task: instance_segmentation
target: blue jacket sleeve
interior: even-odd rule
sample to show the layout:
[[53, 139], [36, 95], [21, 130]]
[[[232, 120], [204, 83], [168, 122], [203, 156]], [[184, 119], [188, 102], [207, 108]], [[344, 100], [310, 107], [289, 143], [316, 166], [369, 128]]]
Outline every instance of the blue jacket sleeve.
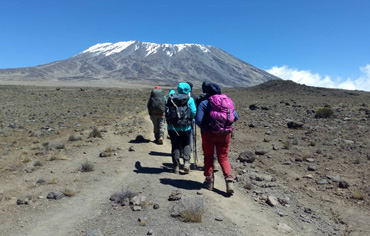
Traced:
[[208, 100], [205, 100], [203, 101], [199, 104], [195, 119], [196, 124], [200, 127], [201, 127], [205, 112], [207, 108]]
[[189, 106], [191, 111], [191, 118], [194, 118], [196, 115], [197, 109], [193, 98], [191, 96], [188, 101]]

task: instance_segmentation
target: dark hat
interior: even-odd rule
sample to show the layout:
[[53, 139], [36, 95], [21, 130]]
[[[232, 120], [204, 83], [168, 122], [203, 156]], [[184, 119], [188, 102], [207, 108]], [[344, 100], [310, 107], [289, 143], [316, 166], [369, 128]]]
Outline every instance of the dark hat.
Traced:
[[211, 96], [217, 94], [221, 94], [221, 88], [219, 87], [220, 86], [214, 83], [211, 83], [207, 85], [205, 91], [205, 93], [209, 94]]
[[193, 85], [193, 83], [189, 82], [186, 82], [190, 87], [192, 91]]
[[202, 92], [205, 93], [206, 93], [206, 87], [212, 82], [209, 80], [205, 80], [202, 84]]

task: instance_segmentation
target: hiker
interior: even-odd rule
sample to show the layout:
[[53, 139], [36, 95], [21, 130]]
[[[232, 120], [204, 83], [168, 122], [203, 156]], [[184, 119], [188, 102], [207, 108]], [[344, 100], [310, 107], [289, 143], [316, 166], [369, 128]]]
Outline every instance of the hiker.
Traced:
[[207, 99], [208, 99], [208, 95], [205, 90], [206, 90], [206, 87], [212, 82], [208, 80], [205, 80], [202, 84], [202, 92], [196, 99], [196, 105], [198, 109], [199, 104], [203, 101]]
[[155, 138], [155, 143], [161, 145], [163, 144], [163, 140], [165, 127], [165, 115], [166, 97], [163, 90], [162, 90], [160, 86], [156, 86], [151, 92], [151, 94], [147, 104], [148, 111], [152, 122], [154, 127], [154, 130], [153, 130]]
[[166, 106], [166, 117], [168, 133], [171, 140], [172, 150], [171, 150], [174, 169], [173, 168], [174, 173], [178, 174], [180, 169], [180, 158], [183, 154], [184, 163], [183, 168], [184, 173], [190, 173], [190, 156], [191, 150], [190, 146], [191, 124], [192, 120], [195, 116], [196, 112], [196, 107], [193, 98], [189, 96], [190, 86], [186, 83], [181, 82], [178, 85], [176, 94], [174, 90], [170, 91]]
[[[212, 190], [214, 183], [214, 153], [216, 148], [217, 158], [222, 170], [226, 184], [226, 192], [230, 194], [234, 193], [233, 184], [235, 178], [232, 174], [231, 166], [228, 159], [228, 155], [231, 132], [233, 128], [232, 124], [239, 119], [237, 112], [234, 110], [234, 106], [231, 100], [224, 94], [221, 95], [221, 89], [216, 83], [211, 83], [206, 86], [205, 91], [209, 98], [203, 101], [199, 105], [195, 119], [196, 123], [201, 129], [202, 145], [204, 156], [204, 172], [205, 180], [204, 184], [207, 189]], [[220, 109], [221, 105], [225, 107], [226, 102], [229, 105], [227, 110]], [[222, 116], [227, 120], [222, 121], [218, 117]], [[218, 102], [215, 100], [220, 99]]]

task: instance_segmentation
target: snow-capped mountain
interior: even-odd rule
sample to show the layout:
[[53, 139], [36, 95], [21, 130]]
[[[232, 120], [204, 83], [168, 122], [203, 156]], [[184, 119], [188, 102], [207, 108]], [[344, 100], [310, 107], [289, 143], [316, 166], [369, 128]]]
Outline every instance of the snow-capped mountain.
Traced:
[[126, 41], [128, 42], [107, 43], [97, 44], [68, 59], [34, 67], [0, 70], [0, 80], [21, 80], [66, 81], [111, 80], [133, 83], [152, 85], [167, 85], [172, 86], [181, 81], [189, 81], [199, 86], [203, 81], [207, 79], [224, 86], [243, 87], [256, 85], [271, 80], [278, 78], [270, 74], [236, 58], [222, 50], [215, 47], [197, 44], [159, 44], [135, 41]]

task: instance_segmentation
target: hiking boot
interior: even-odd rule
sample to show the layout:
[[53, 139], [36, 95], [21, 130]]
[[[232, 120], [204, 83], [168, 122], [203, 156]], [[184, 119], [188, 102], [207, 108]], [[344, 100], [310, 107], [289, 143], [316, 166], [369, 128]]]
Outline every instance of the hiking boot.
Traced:
[[162, 145], [163, 145], [163, 138], [159, 138], [157, 141], [157, 144]]
[[185, 161], [184, 164], [183, 170], [185, 173], [189, 173], [190, 171], [190, 165], [189, 161]]
[[234, 192], [234, 188], [233, 181], [226, 181], [226, 192], [229, 194], [233, 194]]
[[179, 174], [179, 166], [175, 166], [173, 170], [173, 171], [175, 174]]
[[214, 186], [214, 179], [212, 178], [206, 178], [205, 182], [204, 183], [204, 187], [209, 190], [212, 191]]

